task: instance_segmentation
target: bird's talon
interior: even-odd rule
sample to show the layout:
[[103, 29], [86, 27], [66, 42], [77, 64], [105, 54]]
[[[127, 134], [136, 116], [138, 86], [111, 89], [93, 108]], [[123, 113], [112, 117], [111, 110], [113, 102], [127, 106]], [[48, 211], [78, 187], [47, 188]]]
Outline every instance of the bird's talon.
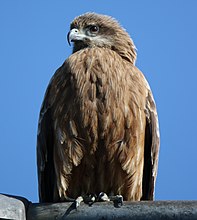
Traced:
[[90, 207], [96, 200], [96, 198], [94, 194], [89, 194], [83, 197], [83, 199], [84, 203], [88, 204]]
[[80, 196], [75, 200], [74, 204], [75, 202], [75, 207], [76, 209], [80, 206], [81, 202], [85, 201], [84, 200], [82, 196]]
[[102, 192], [101, 192], [98, 197], [98, 201], [104, 201], [105, 202], [110, 201], [110, 200], [106, 193]]
[[114, 201], [113, 199], [114, 207], [119, 208], [123, 205], [123, 196], [121, 195], [116, 195]]
[[92, 196], [88, 204], [89, 204], [90, 207], [96, 200], [96, 197], [94, 196]]

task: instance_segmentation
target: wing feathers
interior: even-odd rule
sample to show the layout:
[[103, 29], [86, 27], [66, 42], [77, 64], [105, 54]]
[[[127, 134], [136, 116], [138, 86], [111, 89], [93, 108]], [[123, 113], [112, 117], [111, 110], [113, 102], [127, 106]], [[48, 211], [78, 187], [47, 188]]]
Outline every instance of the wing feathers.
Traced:
[[150, 90], [147, 97], [146, 112], [145, 110], [146, 116], [146, 124], [145, 139], [145, 143], [144, 164], [143, 185], [143, 195], [142, 200], [153, 200], [154, 198], [154, 191], [158, 165], [159, 147], [160, 142], [159, 135], [159, 129], [158, 118], [155, 103], [151, 92]]

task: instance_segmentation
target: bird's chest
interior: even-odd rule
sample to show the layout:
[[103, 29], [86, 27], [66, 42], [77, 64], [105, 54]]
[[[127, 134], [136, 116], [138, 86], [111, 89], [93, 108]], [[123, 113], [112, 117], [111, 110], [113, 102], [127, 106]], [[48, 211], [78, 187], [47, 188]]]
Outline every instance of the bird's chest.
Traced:
[[80, 74], [75, 74], [72, 79], [73, 88], [75, 92], [74, 103], [79, 107], [77, 107], [81, 120], [81, 124], [85, 127], [89, 126], [94, 127], [100, 128], [100, 132], [102, 132], [108, 128], [110, 123], [116, 122], [118, 115], [121, 121], [120, 113], [124, 112], [120, 109], [127, 104], [128, 97], [126, 97], [126, 92], [128, 89], [128, 81], [126, 76], [122, 73], [117, 71], [119, 67], [112, 68], [112, 66], [104, 66], [98, 62], [95, 62], [93, 66], [93, 63]]
[[[116, 105], [120, 105], [124, 101], [125, 97], [125, 93], [128, 87], [128, 76], [125, 74], [124, 67], [119, 66], [114, 62], [110, 62], [97, 57], [97, 58], [88, 57], [84, 65], [81, 64], [80, 71], [73, 71], [71, 79], [71, 83], [75, 92], [75, 100], [79, 105], [81, 111], [87, 111], [87, 115], [91, 109], [93, 112], [96, 108], [97, 113], [101, 113], [101, 114], [105, 111], [109, 111], [109, 109]], [[119, 69], [122, 68], [122, 71]]]

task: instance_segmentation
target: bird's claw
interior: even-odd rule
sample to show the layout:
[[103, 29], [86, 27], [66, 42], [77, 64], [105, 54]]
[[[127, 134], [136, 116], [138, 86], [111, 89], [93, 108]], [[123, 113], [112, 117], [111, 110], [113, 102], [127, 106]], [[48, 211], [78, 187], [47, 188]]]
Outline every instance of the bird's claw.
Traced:
[[98, 201], [105, 201], [103, 202], [113, 201], [114, 205], [114, 207], [119, 208], [123, 205], [123, 197], [122, 195], [110, 196], [108, 197], [106, 193], [102, 192], [101, 192], [98, 197]]
[[81, 203], [82, 201], [83, 203], [83, 198], [84, 197], [81, 196], [77, 197], [77, 199], [68, 198], [68, 196], [66, 200], [68, 202], [72, 202], [72, 203], [68, 208], [62, 217], [62, 219], [66, 217], [68, 215], [73, 211], [75, 210], [76, 211], [80, 205]]
[[123, 205], [123, 196], [121, 195], [117, 195], [115, 196], [111, 196], [109, 197], [111, 202], [112, 200], [114, 204], [114, 207], [119, 208]]
[[110, 201], [110, 200], [106, 193], [102, 192], [98, 195], [98, 201], [104, 201], [105, 202]]
[[96, 196], [91, 194], [89, 194], [89, 195], [84, 197], [84, 199], [83, 197], [84, 201], [83, 199], [84, 203], [88, 204], [90, 207], [96, 200]]
[[80, 206], [81, 202], [85, 201], [84, 200], [82, 196], [81, 196], [77, 197], [77, 198], [74, 202], [75, 206], [75, 210], [76, 209]]
[[98, 197], [97, 197], [94, 195], [90, 194], [86, 196], [82, 196], [76, 197], [78, 198], [74, 200], [69, 198], [68, 201], [73, 202], [70, 207], [69, 207], [64, 215], [65, 216], [66, 216], [73, 210], [77, 210], [81, 203], [83, 202], [89, 205], [90, 206], [94, 203], [98, 201], [99, 202], [104, 202], [113, 201], [114, 207], [119, 208], [123, 205], [123, 196], [121, 195], [111, 196], [107, 196], [107, 194], [103, 192], [99, 193]]

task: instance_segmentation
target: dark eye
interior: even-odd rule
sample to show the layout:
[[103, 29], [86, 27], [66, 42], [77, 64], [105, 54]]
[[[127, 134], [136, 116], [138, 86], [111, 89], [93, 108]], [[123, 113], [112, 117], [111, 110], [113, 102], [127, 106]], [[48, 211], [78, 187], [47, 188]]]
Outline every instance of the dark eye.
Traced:
[[94, 25], [93, 25], [89, 27], [90, 32], [93, 33], [97, 33], [99, 31], [99, 27]]

